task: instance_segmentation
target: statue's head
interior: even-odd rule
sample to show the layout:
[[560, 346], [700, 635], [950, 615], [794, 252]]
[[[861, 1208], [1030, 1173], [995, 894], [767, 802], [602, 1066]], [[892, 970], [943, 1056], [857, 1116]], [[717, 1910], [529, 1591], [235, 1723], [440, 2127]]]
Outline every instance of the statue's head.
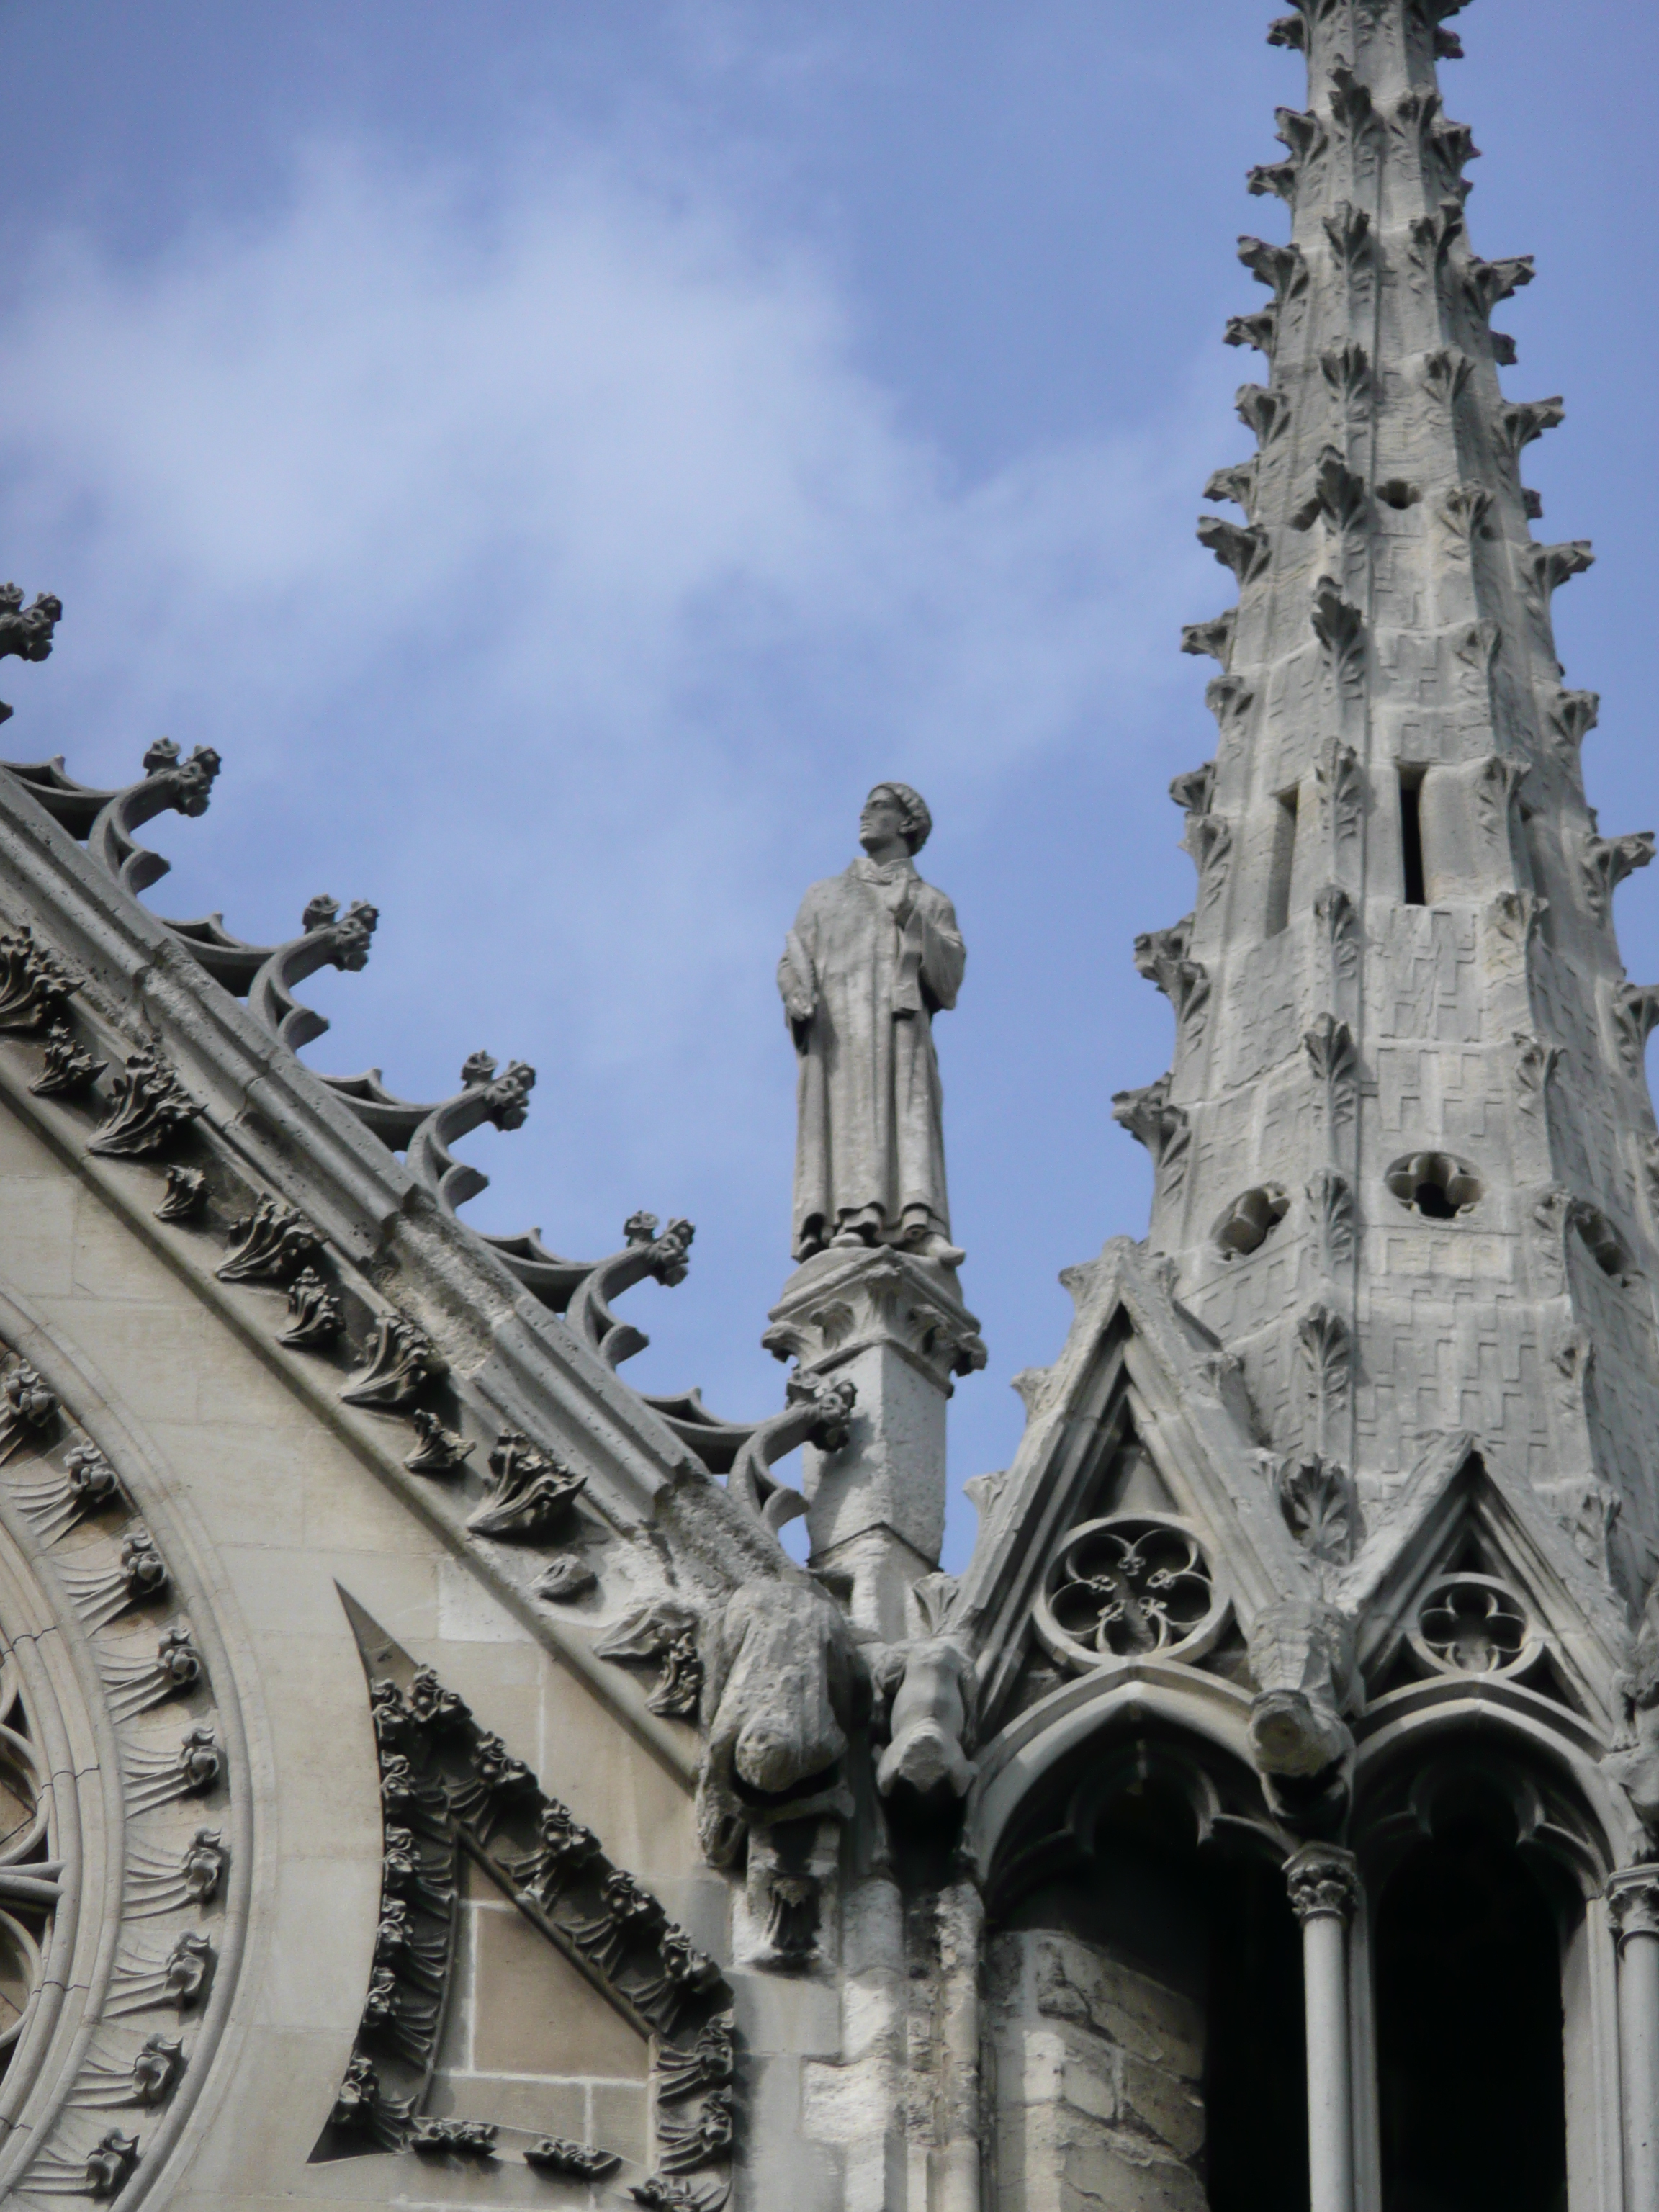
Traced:
[[906, 784], [890, 781], [878, 784], [871, 790], [860, 817], [860, 842], [867, 848], [886, 842], [895, 836], [902, 839], [912, 858], [926, 844], [933, 826], [929, 810], [920, 794]]

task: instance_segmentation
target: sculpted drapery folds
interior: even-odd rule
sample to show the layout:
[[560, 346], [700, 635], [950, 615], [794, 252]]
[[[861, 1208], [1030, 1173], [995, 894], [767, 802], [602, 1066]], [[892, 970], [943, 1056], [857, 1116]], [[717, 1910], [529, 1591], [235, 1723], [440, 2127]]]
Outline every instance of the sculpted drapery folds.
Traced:
[[803, 1261], [827, 1245], [892, 1243], [953, 1263], [943, 1146], [941, 1090], [931, 1029], [933, 1014], [953, 1007], [964, 970], [965, 951], [950, 900], [919, 877], [912, 862], [933, 826], [924, 801], [906, 786], [887, 782], [872, 789], [860, 818], [861, 854], [843, 873], [811, 886], [787, 941], [778, 981], [799, 1060], [798, 1139], [793, 1221], [794, 1256]]

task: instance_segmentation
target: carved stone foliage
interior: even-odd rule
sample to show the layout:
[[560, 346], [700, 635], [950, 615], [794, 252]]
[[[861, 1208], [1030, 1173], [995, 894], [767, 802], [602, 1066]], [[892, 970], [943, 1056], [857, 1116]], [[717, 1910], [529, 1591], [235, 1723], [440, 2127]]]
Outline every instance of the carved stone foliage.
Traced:
[[27, 925], [0, 933], [0, 1031], [33, 1033], [64, 1018], [70, 997], [80, 988], [80, 980], [56, 954], [35, 942]]
[[1231, 656], [1236, 619], [1236, 611], [1230, 610], [1207, 621], [1182, 626], [1181, 643], [1182, 652], [1194, 655], [1210, 655], [1226, 666]]
[[1160, 1196], [1174, 1196], [1184, 1179], [1191, 1133], [1186, 1110], [1171, 1103], [1168, 1096], [1170, 1079], [1167, 1074], [1141, 1090], [1115, 1094], [1112, 1102], [1112, 1118], [1149, 1149], [1157, 1170]]
[[1371, 357], [1364, 346], [1351, 341], [1325, 350], [1320, 356], [1321, 373], [1328, 392], [1336, 404], [1344, 420], [1358, 418], [1369, 404], [1372, 390]]
[[277, 1341], [290, 1348], [319, 1348], [331, 1344], [340, 1335], [344, 1325], [340, 1301], [324, 1278], [313, 1268], [307, 1266], [293, 1279], [287, 1287], [288, 1325], [279, 1332]]
[[1518, 1030], [1511, 1037], [1516, 1054], [1515, 1070], [1521, 1110], [1540, 1115], [1545, 1111], [1549, 1079], [1562, 1058], [1561, 1048]]
[[1358, 1529], [1358, 1504], [1352, 1478], [1342, 1466], [1316, 1455], [1279, 1460], [1274, 1468], [1273, 1486], [1284, 1518], [1293, 1536], [1317, 1561], [1332, 1565], [1346, 1565], [1356, 1549]]
[[43, 1097], [79, 1097], [88, 1090], [107, 1065], [95, 1053], [81, 1044], [69, 1024], [60, 1018], [51, 1024], [46, 1037], [41, 1073], [27, 1086], [34, 1095]]
[[467, 1525], [475, 1534], [514, 1540], [536, 1542], [563, 1533], [586, 1478], [535, 1446], [516, 1431], [503, 1431], [488, 1456], [493, 1487], [488, 1498], [471, 1516]]
[[360, 1376], [338, 1394], [344, 1403], [395, 1413], [410, 1407], [428, 1383], [447, 1372], [446, 1364], [431, 1340], [413, 1323], [397, 1315], [378, 1316], [369, 1333]]
[[658, 1676], [646, 1699], [649, 1709], [664, 1716], [695, 1720], [698, 1714], [703, 1684], [703, 1665], [698, 1649], [698, 1615], [696, 1609], [677, 1600], [659, 1599], [625, 1617], [593, 1647], [599, 1656], [614, 1661], [640, 1661], [655, 1664]]
[[1273, 291], [1281, 316], [1286, 301], [1297, 298], [1307, 289], [1309, 276], [1307, 264], [1299, 249], [1292, 245], [1274, 245], [1248, 235], [1238, 240], [1238, 258], [1262, 284]]
[[1340, 693], [1356, 695], [1363, 684], [1365, 662], [1365, 628], [1360, 611], [1343, 596], [1339, 581], [1328, 576], [1321, 578], [1315, 589], [1310, 617], [1327, 666]]
[[1201, 516], [1196, 528], [1199, 542], [1211, 550], [1223, 565], [1231, 568], [1242, 587], [1266, 569], [1271, 556], [1271, 544], [1265, 531], [1255, 526], [1241, 526], [1213, 516]]
[[[1264, 451], [1283, 436], [1290, 422], [1290, 404], [1283, 393], [1252, 382], [1239, 386], [1234, 398], [1234, 410], [1242, 422], [1255, 436], [1260, 449]], [[1242, 583], [1249, 579], [1231, 559], [1226, 565], [1234, 566]], [[1251, 566], [1250, 574], [1257, 572], [1255, 565]]]
[[1342, 984], [1351, 984], [1357, 977], [1358, 964], [1359, 930], [1358, 912], [1348, 892], [1339, 884], [1328, 883], [1315, 893], [1313, 914], [1326, 943], [1333, 980]]
[[1550, 708], [1550, 723], [1558, 742], [1558, 747], [1576, 766], [1583, 738], [1598, 724], [1600, 696], [1589, 690], [1563, 690], [1558, 693]]
[[1369, 212], [1346, 202], [1339, 202], [1331, 213], [1322, 218], [1322, 226], [1336, 264], [1351, 281], [1370, 270], [1375, 249]]
[[204, 1112], [204, 1107], [189, 1095], [157, 1045], [140, 1048], [128, 1057], [124, 1072], [110, 1085], [110, 1111], [87, 1142], [88, 1152], [111, 1157], [140, 1157], [155, 1152]]
[[1322, 1435], [1328, 1424], [1335, 1423], [1346, 1408], [1351, 1387], [1353, 1349], [1352, 1329], [1343, 1314], [1321, 1301], [1309, 1307], [1297, 1319], [1296, 1334], [1313, 1402], [1317, 1431]]
[[459, 1853], [465, 1851], [538, 1930], [653, 2048], [659, 2174], [633, 2172], [632, 2194], [688, 2179], [695, 2204], [714, 2212], [726, 2201], [733, 2136], [732, 1995], [716, 1963], [696, 1948], [637, 1879], [607, 1859], [598, 1838], [574, 1819], [430, 1671], [418, 1665], [349, 1598], [346, 1604], [365, 1663], [381, 1774], [385, 1842], [380, 1939], [357, 2045], [314, 2156], [330, 2158], [381, 2148], [433, 2158], [518, 2159], [544, 2173], [592, 2181], [617, 2172], [625, 2161], [603, 2145], [582, 2144], [481, 2119], [438, 2118], [423, 2112], [443, 2014], [455, 1931]]
[[1455, 349], [1443, 348], [1430, 351], [1422, 356], [1420, 371], [1424, 389], [1441, 406], [1449, 410], [1467, 386], [1475, 365], [1470, 358]]
[[1358, 832], [1364, 810], [1364, 784], [1353, 747], [1332, 740], [1324, 746], [1315, 763], [1315, 781], [1323, 805], [1328, 834], [1338, 848], [1352, 841]]
[[1209, 975], [1204, 965], [1187, 957], [1192, 930], [1191, 916], [1167, 929], [1139, 935], [1133, 943], [1136, 971], [1158, 987], [1170, 1000], [1182, 1040], [1192, 1044], [1201, 1036], [1210, 994]]
[[1304, 1847], [1286, 1864], [1286, 1880], [1290, 1902], [1299, 1923], [1318, 1917], [1330, 1917], [1346, 1923], [1357, 1911], [1360, 1895], [1357, 1863], [1352, 1854], [1343, 1848], [1321, 1843]]
[[1364, 479], [1349, 467], [1337, 447], [1327, 445], [1318, 455], [1309, 495], [1291, 519], [1297, 528], [1306, 530], [1321, 519], [1339, 538], [1362, 529], [1369, 512], [1369, 496]]
[[1350, 1024], [1328, 1013], [1322, 1014], [1304, 1035], [1303, 1042], [1308, 1062], [1322, 1095], [1322, 1107], [1328, 1128], [1336, 1129], [1352, 1124], [1358, 1104], [1358, 1058]]
[[232, 1224], [230, 1249], [214, 1273], [222, 1280], [228, 1282], [283, 1281], [304, 1267], [320, 1250], [322, 1240], [318, 1231], [295, 1209], [267, 1195], [256, 1200], [252, 1212]]
[[1310, 1222], [1322, 1265], [1328, 1273], [1352, 1265], [1355, 1246], [1355, 1211], [1353, 1190], [1346, 1177], [1331, 1168], [1318, 1170], [1306, 1186]]
[[1659, 1023], [1659, 986], [1636, 986], [1623, 981], [1614, 987], [1611, 1005], [1615, 1035], [1620, 1060], [1629, 1075], [1639, 1079], [1643, 1072], [1647, 1041]]
[[1633, 872], [1651, 864], [1655, 850], [1655, 832], [1644, 831], [1607, 840], [1595, 835], [1585, 838], [1580, 854], [1580, 870], [1587, 902], [1598, 918], [1605, 920], [1610, 912], [1613, 890]]
[[1197, 1657], [1218, 1632], [1226, 1606], [1208, 1559], [1194, 1534], [1177, 1521], [1150, 1516], [1120, 1515], [1084, 1523], [1066, 1534], [1048, 1569], [1033, 1615], [1039, 1635], [1051, 1654], [1076, 1672], [1117, 1661], [1152, 1656]]
[[1257, 463], [1252, 461], [1215, 470], [1206, 481], [1204, 496], [1210, 501], [1231, 501], [1249, 513], [1254, 501], [1257, 475]]

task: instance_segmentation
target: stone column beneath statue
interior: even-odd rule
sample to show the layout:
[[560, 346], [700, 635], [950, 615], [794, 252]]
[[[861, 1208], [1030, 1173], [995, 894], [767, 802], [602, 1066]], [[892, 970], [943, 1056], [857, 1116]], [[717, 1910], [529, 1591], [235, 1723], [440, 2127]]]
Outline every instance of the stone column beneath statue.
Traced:
[[906, 1609], [908, 1591], [939, 1564], [945, 1505], [945, 1410], [954, 1376], [983, 1367], [987, 1356], [975, 1319], [962, 1304], [953, 1269], [891, 1247], [830, 1249], [805, 1262], [786, 1285], [763, 1341], [780, 1358], [793, 1358], [802, 1379], [849, 1378], [857, 1391], [847, 1442], [835, 1453], [805, 1446], [803, 1477], [812, 1568], [846, 1595], [854, 1623], [889, 1641], [915, 1632]]

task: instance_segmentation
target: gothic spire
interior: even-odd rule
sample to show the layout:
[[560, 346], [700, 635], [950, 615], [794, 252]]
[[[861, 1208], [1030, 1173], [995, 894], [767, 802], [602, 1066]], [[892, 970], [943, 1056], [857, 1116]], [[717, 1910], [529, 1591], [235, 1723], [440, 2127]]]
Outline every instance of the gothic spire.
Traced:
[[1284, 157], [1250, 172], [1249, 191], [1285, 204], [1289, 240], [1241, 239], [1239, 258], [1268, 297], [1224, 333], [1266, 364], [1236, 400], [1256, 452], [1212, 477], [1198, 536], [1237, 580], [1237, 605], [1186, 630], [1184, 646], [1220, 664], [1207, 695], [1220, 731], [1214, 760], [1173, 783], [1199, 879], [1194, 914], [1137, 941], [1136, 964], [1170, 997], [1177, 1033], [1170, 1073], [1115, 1107], [1157, 1164], [1151, 1246], [1173, 1258], [1184, 1304], [1240, 1359], [1261, 1431], [1277, 1452], [1319, 1455], [1357, 1484], [1359, 1533], [1385, 1521], [1412, 1472], [1450, 1432], [1467, 1431], [1488, 1464], [1528, 1487], [1600, 1571], [1632, 1594], [1651, 1575], [1656, 1516], [1644, 1440], [1659, 1431], [1659, 1356], [1651, 1285], [1659, 1279], [1659, 1145], [1643, 1060], [1659, 992], [1626, 981], [1612, 929], [1613, 889], [1653, 854], [1650, 835], [1603, 837], [1583, 792], [1578, 745], [1596, 719], [1594, 694], [1564, 687], [1551, 627], [1552, 593], [1591, 564], [1588, 544], [1540, 541], [1539, 499], [1522, 481], [1526, 447], [1563, 419], [1558, 398], [1509, 398], [1499, 379], [1516, 351], [1490, 316], [1534, 271], [1529, 258], [1482, 258], [1465, 222], [1471, 131], [1443, 111], [1436, 64], [1462, 51], [1444, 22], [1462, 0], [1303, 0], [1268, 35], [1306, 57], [1308, 105], [1277, 112]]

